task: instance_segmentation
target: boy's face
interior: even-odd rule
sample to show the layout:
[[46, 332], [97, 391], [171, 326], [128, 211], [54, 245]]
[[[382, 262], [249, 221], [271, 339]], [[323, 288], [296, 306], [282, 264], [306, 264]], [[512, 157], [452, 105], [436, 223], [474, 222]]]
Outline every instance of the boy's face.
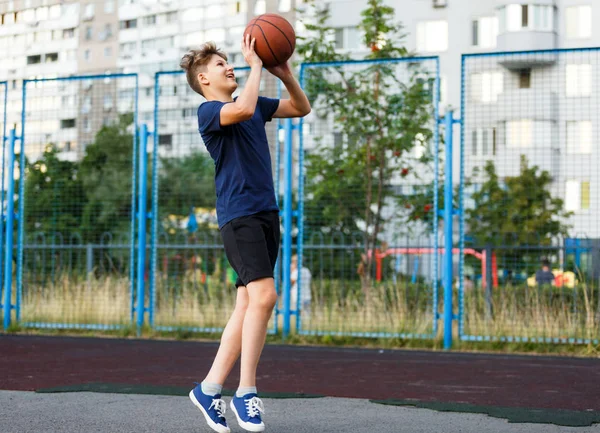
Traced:
[[228, 64], [220, 55], [213, 54], [210, 60], [206, 66], [206, 70], [198, 74], [198, 78], [202, 86], [210, 86], [214, 91], [221, 92], [227, 92], [231, 95], [237, 88], [237, 84], [233, 70], [233, 66]]

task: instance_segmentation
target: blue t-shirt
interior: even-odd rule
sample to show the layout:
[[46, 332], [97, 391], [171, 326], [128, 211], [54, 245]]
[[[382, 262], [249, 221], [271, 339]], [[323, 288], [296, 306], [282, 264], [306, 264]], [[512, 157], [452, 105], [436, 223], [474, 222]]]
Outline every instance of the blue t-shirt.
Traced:
[[264, 124], [271, 120], [280, 103], [278, 99], [259, 97], [253, 117], [249, 120], [226, 126], [220, 125], [220, 110], [228, 102], [214, 101], [206, 101], [198, 107], [199, 132], [215, 164], [215, 180], [217, 200], [217, 216], [219, 228], [233, 219], [265, 211], [278, 211], [273, 183], [270, 151]]

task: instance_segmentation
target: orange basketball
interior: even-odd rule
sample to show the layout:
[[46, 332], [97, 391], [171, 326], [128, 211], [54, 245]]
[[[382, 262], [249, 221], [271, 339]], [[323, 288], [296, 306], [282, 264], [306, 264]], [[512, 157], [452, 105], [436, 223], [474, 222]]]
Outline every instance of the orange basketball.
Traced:
[[258, 16], [252, 19], [247, 26], [244, 32], [244, 36], [249, 34], [251, 38], [256, 38], [255, 49], [257, 54], [261, 59], [264, 67], [273, 67], [285, 63], [292, 55], [295, 49], [296, 39], [295, 32], [291, 24], [284, 18], [277, 14], [268, 13]]

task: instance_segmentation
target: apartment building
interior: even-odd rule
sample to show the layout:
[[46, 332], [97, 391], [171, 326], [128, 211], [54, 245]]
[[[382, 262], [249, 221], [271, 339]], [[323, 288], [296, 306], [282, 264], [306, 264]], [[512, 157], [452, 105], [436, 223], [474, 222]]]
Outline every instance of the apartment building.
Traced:
[[[599, 66], [595, 51], [561, 55], [531, 55], [487, 57], [466, 60], [464, 93], [461, 84], [461, 54], [600, 46], [600, 30], [591, 24], [600, 19], [600, 5], [591, 0], [387, 0], [406, 31], [405, 46], [418, 54], [439, 56], [441, 69], [440, 108], [452, 107], [459, 117], [463, 98], [465, 110], [463, 114], [466, 176], [475, 176], [487, 160], [493, 160], [501, 176], [516, 174], [519, 156], [524, 153], [531, 162], [553, 173], [553, 194], [565, 200], [567, 209], [573, 211], [574, 230], [585, 236], [598, 237], [600, 230], [594, 216], [600, 208], [600, 184], [595, 167], [598, 162], [598, 93], [595, 85]], [[21, 120], [21, 83], [24, 78], [124, 72], [139, 72], [139, 121], [154, 124], [154, 74], [158, 71], [177, 70], [179, 60], [185, 51], [206, 40], [213, 40], [230, 53], [230, 62], [240, 66], [244, 64], [239, 48], [239, 41], [245, 25], [253, 15], [276, 11], [296, 24], [295, 8], [304, 4], [304, 0], [84, 0], [80, 2], [53, 0], [14, 0], [0, 4], [0, 81], [8, 80], [8, 123], [19, 125]], [[88, 117], [75, 108], [70, 118], [57, 118], [71, 113], [56, 110], [57, 122], [52, 125], [64, 151], [78, 158], [91, 137], [84, 134], [98, 129], [96, 122], [106, 122], [115, 112], [132, 109], [122, 101], [132, 100], [134, 90], [130, 81], [112, 85], [109, 97], [86, 99], [79, 86], [62, 90], [61, 102], [69, 101], [69, 92], [78, 97], [76, 104], [89, 106]], [[160, 91], [159, 148], [162, 155], [180, 155], [202, 146], [193, 127], [198, 98], [180, 78]], [[366, 0], [329, 0], [336, 47], [359, 57], [367, 52], [357, 28]], [[275, 81], [266, 81], [262, 91], [276, 95]], [[454, 178], [458, 179], [459, 167], [456, 153]], [[457, 127], [455, 143], [461, 138]]]
[[[591, 25], [600, 18], [600, 4], [592, 0], [412, 0], [388, 0], [388, 4], [395, 8], [397, 18], [404, 26], [406, 47], [421, 55], [434, 55], [440, 57], [440, 113], [451, 107], [459, 118], [463, 101], [464, 175], [476, 183], [481, 180], [480, 172], [487, 161], [493, 161], [500, 177], [518, 174], [520, 156], [525, 155], [530, 163], [548, 171], [552, 176], [552, 194], [564, 200], [566, 209], [573, 212], [570, 222], [572, 236], [597, 238], [600, 234], [600, 226], [597, 216], [600, 209], [600, 179], [597, 168], [600, 158], [599, 140], [600, 126], [598, 112], [600, 94], [596, 85], [600, 63], [600, 55], [594, 50], [555, 54], [531, 54], [492, 56], [465, 59], [464, 87], [462, 87], [462, 54], [600, 47], [600, 29]], [[365, 52], [356, 28], [364, 2], [360, 0], [331, 0], [332, 26], [336, 28], [336, 44], [339, 49], [361, 54]], [[459, 178], [459, 148], [455, 146], [454, 180]], [[454, 137], [455, 144], [462, 140], [457, 126]]]

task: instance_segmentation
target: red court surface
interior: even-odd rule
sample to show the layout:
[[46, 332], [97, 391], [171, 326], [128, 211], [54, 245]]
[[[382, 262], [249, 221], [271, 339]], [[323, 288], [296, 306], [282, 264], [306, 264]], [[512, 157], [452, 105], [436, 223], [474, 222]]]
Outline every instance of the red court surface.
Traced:
[[[318, 394], [327, 396], [372, 399], [394, 399], [449, 402], [508, 407], [583, 410], [600, 410], [600, 360], [579, 358], [450, 353], [398, 350], [354, 349], [268, 345], [264, 350], [258, 373], [258, 387], [261, 392]], [[103, 383], [192, 387], [194, 381], [201, 381], [208, 370], [217, 348], [217, 343], [182, 341], [130, 340], [122, 339], [0, 335], [0, 390], [29, 390], [90, 383]], [[235, 389], [239, 371], [237, 365], [225, 385], [225, 389]]]

